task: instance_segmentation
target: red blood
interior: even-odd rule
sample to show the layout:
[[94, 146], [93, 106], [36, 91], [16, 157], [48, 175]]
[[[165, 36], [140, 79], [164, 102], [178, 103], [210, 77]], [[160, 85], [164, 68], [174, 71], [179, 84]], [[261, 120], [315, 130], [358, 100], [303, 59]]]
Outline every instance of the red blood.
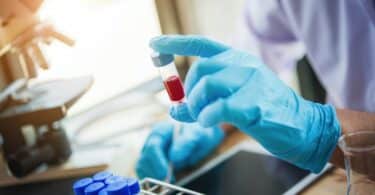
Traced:
[[172, 76], [168, 78], [164, 81], [164, 84], [166, 90], [167, 90], [170, 100], [175, 101], [181, 101], [184, 97], [185, 96], [183, 86], [181, 81], [179, 77], [177, 76]]

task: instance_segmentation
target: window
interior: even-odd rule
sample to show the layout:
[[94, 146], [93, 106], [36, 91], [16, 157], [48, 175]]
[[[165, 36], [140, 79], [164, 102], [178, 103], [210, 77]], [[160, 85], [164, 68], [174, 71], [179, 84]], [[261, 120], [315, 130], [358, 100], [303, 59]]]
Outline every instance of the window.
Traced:
[[70, 36], [76, 40], [76, 45], [72, 48], [54, 42], [51, 46], [43, 48], [51, 64], [51, 68], [40, 75], [40, 79], [65, 78], [90, 74], [94, 76], [94, 84], [88, 93], [72, 108], [71, 113], [75, 113], [81, 110], [89, 107], [132, 87], [137, 84], [157, 76], [157, 72], [152, 65], [149, 55], [150, 51], [148, 43], [151, 38], [160, 34], [160, 29], [156, 11], [154, 1], [142, 0], [96, 0], [92, 1], [88, 0], [49, 0], [44, 2], [40, 12], [41, 17], [50, 21], [62, 32]]

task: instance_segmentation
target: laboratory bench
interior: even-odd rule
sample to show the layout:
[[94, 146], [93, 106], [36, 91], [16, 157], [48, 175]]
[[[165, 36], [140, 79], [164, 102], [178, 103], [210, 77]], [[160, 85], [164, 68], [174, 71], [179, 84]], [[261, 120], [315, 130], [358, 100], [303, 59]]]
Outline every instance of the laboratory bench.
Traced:
[[[48, 195], [52, 194], [57, 195], [68, 195], [73, 194], [71, 189], [73, 182], [80, 178], [85, 176], [76, 177], [78, 176], [74, 177], [56, 180], [39, 182], [37, 183], [26, 184], [9, 187], [4, 187], [0, 188], [0, 194], [9, 195], [16, 194], [39, 195]], [[317, 195], [315, 194], [333, 195], [346, 194], [345, 187], [346, 183], [344, 171], [341, 169], [334, 169], [324, 174], [319, 180], [318, 180], [302, 192], [302, 194], [307, 195]], [[203, 162], [198, 165], [197, 169], [202, 166], [208, 161], [216, 156], [225, 152], [236, 145], [241, 142], [255, 142], [248, 137], [240, 132], [232, 132], [227, 138], [215, 152]], [[120, 164], [115, 165], [108, 165], [111, 166], [120, 166]], [[187, 174], [186, 172], [181, 174]]]

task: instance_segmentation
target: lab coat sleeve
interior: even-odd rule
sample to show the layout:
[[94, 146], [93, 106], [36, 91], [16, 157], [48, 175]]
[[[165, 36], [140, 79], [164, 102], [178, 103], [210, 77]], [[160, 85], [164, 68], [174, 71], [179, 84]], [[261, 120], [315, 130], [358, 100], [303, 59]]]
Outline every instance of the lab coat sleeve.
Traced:
[[288, 21], [287, 15], [283, 10], [278, 0], [248, 0], [245, 6], [244, 15], [237, 33], [238, 35], [234, 40], [234, 46], [241, 49], [247, 50], [251, 53], [259, 57], [273, 70], [280, 75], [286, 72], [294, 70], [296, 62], [305, 55], [305, 50], [303, 44], [299, 41], [298, 37]]

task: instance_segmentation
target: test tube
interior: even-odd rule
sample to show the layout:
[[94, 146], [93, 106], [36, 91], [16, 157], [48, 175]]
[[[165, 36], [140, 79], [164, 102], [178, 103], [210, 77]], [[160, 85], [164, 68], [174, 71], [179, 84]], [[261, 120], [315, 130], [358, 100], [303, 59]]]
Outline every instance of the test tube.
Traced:
[[[165, 54], [154, 52], [151, 56], [154, 64], [158, 69], [160, 74], [163, 81], [164, 86], [172, 103], [172, 106], [177, 106], [185, 102], [185, 95], [183, 85], [179, 75], [177, 71], [176, 66], [174, 62], [174, 56], [171, 54]], [[170, 183], [173, 175], [173, 165], [174, 164], [170, 163], [168, 168], [168, 172], [165, 181]], [[173, 141], [177, 138], [182, 124], [176, 121], [173, 134]]]
[[173, 105], [176, 105], [184, 102], [185, 100], [185, 95], [183, 85], [181, 81], [180, 77], [177, 71], [176, 66], [174, 63], [174, 56], [170, 54], [163, 54], [156, 52], [154, 52], [151, 56], [154, 64], [158, 69], [164, 84], [164, 86], [168, 94], [170, 100], [172, 101]]

